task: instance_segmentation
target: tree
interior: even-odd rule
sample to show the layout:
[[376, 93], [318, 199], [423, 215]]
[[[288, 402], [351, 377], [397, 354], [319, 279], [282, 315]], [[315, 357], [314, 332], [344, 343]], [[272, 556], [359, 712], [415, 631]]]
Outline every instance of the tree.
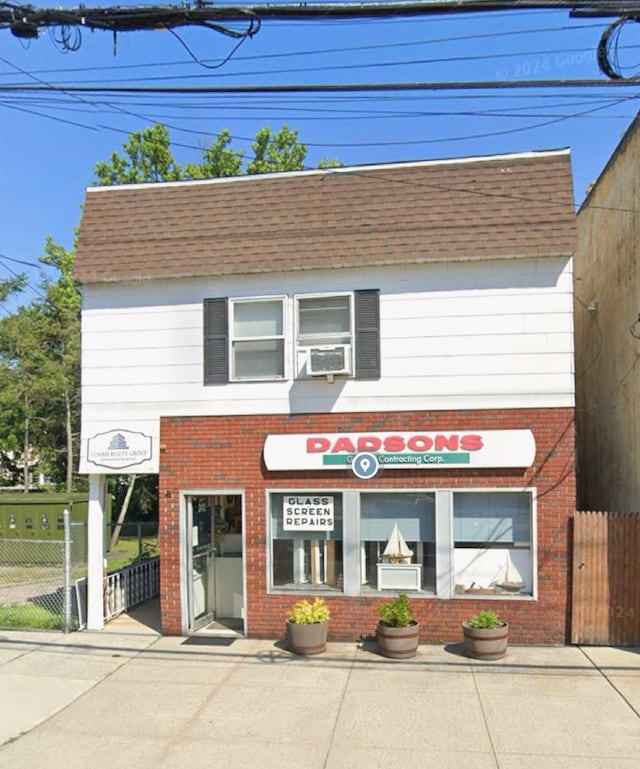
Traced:
[[307, 151], [307, 145], [299, 143], [297, 132], [289, 129], [285, 124], [275, 135], [271, 128], [266, 127], [259, 130], [252, 146], [255, 158], [247, 163], [247, 173], [252, 174], [298, 170], [303, 170]]
[[75, 250], [68, 251], [48, 238], [45, 245], [45, 254], [40, 261], [56, 270], [59, 276], [56, 281], [44, 276], [39, 288], [39, 297], [26, 307], [22, 307], [0, 322], [0, 378], [2, 393], [0, 400], [0, 424], [3, 428], [2, 446], [5, 468], [16, 484], [16, 470], [22, 469], [21, 483], [26, 491], [30, 486], [30, 467], [36, 462], [61, 487], [70, 492], [73, 486], [73, 436], [78, 433], [79, 407], [80, 296], [72, 275]]
[[21, 307], [14, 314], [4, 318], [0, 324], [0, 417], [2, 421], [2, 432], [1, 445], [4, 470], [11, 485], [22, 485], [26, 492], [30, 486], [30, 470], [36, 457], [40, 458], [42, 448], [46, 443], [45, 428], [39, 417], [42, 412], [39, 407], [43, 400], [43, 387], [46, 380], [40, 375], [46, 363], [46, 324], [40, 304], [36, 303], [27, 308]]
[[185, 166], [184, 173], [185, 178], [192, 179], [205, 179], [237, 176], [242, 174], [243, 152], [229, 149], [231, 138], [229, 129], [223, 129], [209, 147], [203, 151], [203, 160], [198, 164], [189, 163]]
[[170, 148], [169, 130], [165, 125], [157, 123], [140, 131], [133, 131], [123, 146], [125, 157], [114, 151], [111, 155], [110, 161], [101, 161], [96, 164], [94, 172], [99, 185], [128, 184], [178, 180], [182, 178], [182, 172], [175, 160]]
[[49, 403], [58, 405], [57, 414], [63, 413], [63, 427], [60, 431], [60, 419], [51, 420], [52, 409], [43, 419], [49, 435], [54, 436], [62, 432], [64, 444], [56, 437], [56, 476], [60, 477], [61, 464], [64, 469], [65, 491], [71, 492], [73, 485], [74, 451], [74, 436], [78, 435], [80, 395], [79, 391], [80, 371], [80, 318], [81, 300], [78, 287], [73, 277], [73, 268], [75, 260], [75, 249], [67, 250], [48, 236], [45, 247], [45, 254], [40, 261], [58, 271], [58, 278], [55, 282], [47, 278], [43, 280], [44, 297], [42, 307], [47, 326], [47, 347], [46, 364], [41, 373], [50, 389]]
[[[21, 421], [16, 418], [15, 397], [15, 391], [11, 385], [15, 383], [15, 375], [10, 360], [6, 360], [2, 352], [5, 342], [0, 334], [0, 381], [2, 385], [0, 389], [0, 424], [2, 428], [0, 435], [0, 482], [7, 482], [11, 485], [18, 485], [21, 481], [18, 458], [21, 445], [16, 424], [21, 425]], [[21, 291], [27, 283], [25, 275], [21, 275], [0, 280], [0, 304], [10, 296]]]
[[[113, 151], [109, 161], [99, 161], [94, 168], [95, 179], [98, 185], [127, 184], [239, 176], [244, 173], [253, 174], [299, 170], [303, 169], [308, 147], [299, 141], [297, 131], [291, 129], [285, 124], [277, 131], [265, 126], [259, 130], [252, 144], [253, 158], [245, 162], [244, 153], [230, 148], [232, 138], [228, 129], [223, 129], [208, 148], [204, 149], [200, 163], [188, 163], [182, 168], [172, 154], [169, 130], [165, 125], [157, 123], [140, 131], [132, 132], [122, 148], [123, 154]], [[342, 165], [335, 159], [322, 159], [319, 167], [327, 168]]]
[[23, 290], [26, 284], [26, 277], [23, 273], [9, 278], [0, 280], [0, 302], [3, 302], [12, 294], [18, 293]]

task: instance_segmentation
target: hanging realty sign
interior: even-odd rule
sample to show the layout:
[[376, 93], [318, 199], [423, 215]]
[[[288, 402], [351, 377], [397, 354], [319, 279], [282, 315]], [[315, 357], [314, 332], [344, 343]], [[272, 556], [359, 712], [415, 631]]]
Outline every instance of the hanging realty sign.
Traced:
[[485, 468], [529, 467], [533, 464], [536, 448], [532, 430], [494, 430], [483, 431], [328, 433], [269, 435], [265, 442], [263, 454], [266, 467], [270, 471], [350, 469], [360, 478], [373, 477], [379, 469]]
[[117, 470], [138, 466], [152, 459], [152, 449], [153, 441], [152, 436], [139, 432], [123, 429], [116, 429], [94, 435], [87, 440], [87, 462], [95, 466]]
[[334, 497], [326, 495], [284, 495], [283, 502], [283, 530], [288, 531], [334, 531]]

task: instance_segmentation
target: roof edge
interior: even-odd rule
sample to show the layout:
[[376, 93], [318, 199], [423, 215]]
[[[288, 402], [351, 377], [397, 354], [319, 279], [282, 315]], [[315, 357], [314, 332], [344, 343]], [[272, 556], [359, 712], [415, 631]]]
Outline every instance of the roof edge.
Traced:
[[167, 182], [155, 182], [88, 186], [85, 193], [103, 193], [133, 189], [153, 189], [233, 183], [284, 178], [295, 176], [326, 176], [344, 174], [353, 174], [390, 169], [448, 165], [459, 165], [517, 159], [521, 160], [552, 156], [570, 155], [570, 147], [529, 151], [512, 153], [471, 156], [415, 161], [403, 161], [365, 165], [359, 165], [258, 174], [243, 174], [235, 176], [193, 180], [183, 180]]
[[154, 281], [191, 280], [206, 278], [235, 278], [239, 276], [260, 275], [295, 272], [309, 272], [317, 270], [351, 269], [369, 269], [373, 267], [396, 267], [400, 264], [413, 265], [452, 262], [502, 261], [517, 259], [531, 259], [570, 258], [574, 256], [576, 250], [545, 253], [541, 254], [523, 253], [513, 253], [493, 256], [481, 255], [475, 256], [471, 255], [443, 258], [438, 256], [428, 257], [418, 257], [401, 261], [391, 260], [377, 260], [366, 265], [355, 263], [340, 263], [329, 265], [309, 266], [305, 265], [289, 266], [285, 268], [263, 269], [244, 269], [238, 272], [214, 271], [145, 276], [129, 277], [114, 277], [95, 279], [79, 279], [78, 282], [83, 285], [141, 284]]
[[623, 152], [637, 130], [640, 123], [640, 110], [629, 125], [600, 172], [593, 183], [591, 183], [583, 200], [580, 204], [577, 211], [578, 216], [584, 209], [589, 207], [589, 203], [591, 198], [595, 193], [601, 181], [605, 176], [617, 160], [618, 156]]

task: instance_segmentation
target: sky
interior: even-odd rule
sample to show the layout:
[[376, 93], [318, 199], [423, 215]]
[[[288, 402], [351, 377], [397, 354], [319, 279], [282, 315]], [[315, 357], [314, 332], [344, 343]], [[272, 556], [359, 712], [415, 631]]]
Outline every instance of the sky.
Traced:
[[[0, 278], [25, 270], [30, 286], [18, 301], [24, 303], [34, 298], [39, 272], [37, 264], [47, 236], [70, 248], [86, 188], [94, 182], [93, 166], [121, 148], [129, 133], [160, 121], [169, 125], [178, 162], [198, 162], [202, 152], [223, 128], [230, 129], [234, 147], [251, 157], [251, 141], [261, 126], [294, 128], [308, 148], [307, 165], [314, 168], [322, 158], [337, 158], [346, 165], [452, 158], [562, 148], [571, 149], [576, 205], [602, 170], [639, 108], [640, 86], [610, 87], [597, 66], [596, 52], [601, 36], [614, 19], [571, 18], [568, 10], [520, 11], [369, 20], [264, 21], [258, 34], [240, 43], [215, 31], [190, 28], [168, 31], [112, 33], [55, 29], [43, 30], [37, 40], [25, 41], [0, 28]], [[10, 83], [49, 86], [216, 86], [340, 84], [503, 82], [541, 80], [602, 80], [598, 87], [443, 89], [434, 91], [296, 94], [151, 94], [73, 93], [46, 88], [38, 93], [1, 90]], [[634, 75], [639, 30], [632, 24], [624, 26], [612, 55], [626, 75]], [[58, 2], [55, 7], [77, 7], [78, 3]], [[0, 315], [11, 311], [15, 305], [4, 303]]]

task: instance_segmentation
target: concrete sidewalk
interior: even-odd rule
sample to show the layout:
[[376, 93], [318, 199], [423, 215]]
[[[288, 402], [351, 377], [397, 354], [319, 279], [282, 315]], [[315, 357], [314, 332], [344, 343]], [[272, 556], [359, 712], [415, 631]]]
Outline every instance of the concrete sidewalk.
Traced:
[[45, 766], [49, 769], [180, 769], [191, 766], [269, 769], [373, 769], [404, 765], [434, 769], [530, 769], [636, 769], [640, 764], [640, 650], [566, 647], [511, 647], [504, 661], [475, 663], [463, 656], [460, 646], [422, 646], [413, 660], [391, 661], [377, 655], [373, 647], [330, 643], [326, 654], [309, 658], [294, 657], [277, 641], [165, 638], [125, 616], [108, 631], [61, 634], [0, 630], [0, 749], [0, 766], [21, 769]]

